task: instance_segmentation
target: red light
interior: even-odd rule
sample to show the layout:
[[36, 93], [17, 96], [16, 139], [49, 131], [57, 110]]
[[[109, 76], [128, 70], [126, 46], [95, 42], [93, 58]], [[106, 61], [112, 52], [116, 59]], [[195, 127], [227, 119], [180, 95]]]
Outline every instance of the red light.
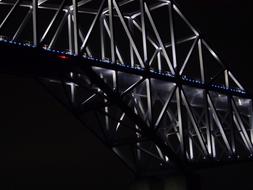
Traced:
[[57, 57], [62, 60], [66, 61], [69, 60], [69, 57], [64, 55], [58, 55]]

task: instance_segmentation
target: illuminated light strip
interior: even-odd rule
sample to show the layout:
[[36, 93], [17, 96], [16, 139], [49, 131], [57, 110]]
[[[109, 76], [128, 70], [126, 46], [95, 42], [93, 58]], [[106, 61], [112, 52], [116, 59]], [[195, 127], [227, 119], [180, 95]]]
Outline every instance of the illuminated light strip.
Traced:
[[[60, 54], [58, 57], [59, 59], [67, 61], [70, 57], [68, 56], [78, 56], [70, 52], [57, 50], [44, 47], [43, 48], [44, 50], [53, 53]], [[233, 88], [228, 88], [224, 86], [226, 85], [212, 84], [211, 87], [220, 90], [224, 90], [224, 91], [236, 93], [244, 95], [247, 94], [245, 90]], [[30, 47], [35, 48], [38, 47], [34, 45], [29, 43], [23, 43], [11, 40], [8, 40], [0, 36], [0, 42], [2, 42], [15, 45], [26, 47]], [[168, 77], [171, 78], [175, 78], [176, 76], [169, 72], [166, 72], [158, 71], [150, 69], [149, 72], [152, 73], [162, 76]], [[193, 84], [204, 85], [204, 83], [202, 81], [186, 77], [184, 74], [181, 78], [182, 80]], [[108, 60], [104, 60], [94, 57], [84, 57], [82, 58], [112, 65], [116, 65], [114, 63]], [[145, 69], [137, 66], [133, 67], [129, 65], [125, 65], [119, 64], [121, 65], [117, 65], [118, 67], [127, 68], [133, 69], [141, 71], [145, 71]]]

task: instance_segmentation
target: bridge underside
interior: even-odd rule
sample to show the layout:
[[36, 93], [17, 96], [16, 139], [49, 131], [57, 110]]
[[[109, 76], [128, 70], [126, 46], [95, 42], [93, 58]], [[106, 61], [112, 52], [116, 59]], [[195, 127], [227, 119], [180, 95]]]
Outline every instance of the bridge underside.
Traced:
[[[123, 160], [132, 171], [141, 176], [163, 171], [168, 172], [182, 171], [186, 168], [249, 159], [253, 154], [252, 101], [236, 78], [222, 62], [210, 47], [182, 14], [174, 3], [170, 1], [123, 1], [109, 0], [107, 1], [73, 1], [73, 4], [66, 1], [49, 4], [45, 1], [18, 1], [14, 2], [0, 1], [0, 9], [5, 16], [0, 26], [0, 34], [4, 35], [0, 39], [1, 72], [27, 75], [35, 78], [58, 99], [104, 143]], [[22, 13], [24, 17], [19, 23], [18, 27], [8, 26], [8, 20], [13, 19], [14, 15]], [[42, 18], [43, 12], [51, 12], [51, 17]], [[163, 11], [164, 21], [158, 21]], [[133, 4], [136, 10], [129, 10]], [[31, 33], [24, 33], [28, 28]]]
[[[228, 95], [218, 89], [212, 89], [206, 94], [207, 89], [184, 80], [176, 80], [173, 76], [156, 75], [155, 73], [142, 70], [120, 67], [116, 67], [110, 63], [84, 58], [48, 52], [43, 49], [18, 46], [4, 42], [1, 46], [1, 69], [2, 73], [7, 73], [34, 77], [44, 86], [74, 114], [87, 127], [104, 143], [118, 155], [127, 165], [133, 171], [141, 175], [147, 175], [164, 172], [174, 172], [183, 167], [188, 168], [204, 167], [227, 162], [233, 162], [239, 160], [248, 160], [251, 156], [251, 149], [246, 145], [248, 139], [251, 143], [250, 129], [243, 128], [249, 124], [252, 114], [249, 109], [251, 101], [247, 96], [232, 92]], [[152, 92], [152, 100], [151, 105], [153, 121], [148, 120], [148, 99], [147, 92]], [[118, 81], [116, 91], [113, 85], [113, 77], [117, 73]], [[180, 112], [183, 131], [180, 132], [178, 122]], [[184, 140], [182, 144], [180, 134], [182, 134]], [[151, 91], [146, 90], [149, 83]], [[181, 99], [179, 106], [177, 96]], [[209, 140], [213, 143], [208, 146]], [[14, 51], [16, 56], [12, 56]]]

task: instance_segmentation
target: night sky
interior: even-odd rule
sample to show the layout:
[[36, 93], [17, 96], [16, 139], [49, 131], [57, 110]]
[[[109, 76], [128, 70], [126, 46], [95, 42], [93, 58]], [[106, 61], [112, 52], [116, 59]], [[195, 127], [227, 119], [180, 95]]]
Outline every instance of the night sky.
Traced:
[[203, 37], [215, 51], [224, 63], [229, 66], [230, 70], [232, 70], [233, 74], [237, 76], [238, 80], [247, 88], [249, 92], [253, 93], [253, 80], [251, 80], [251, 71], [249, 67], [252, 63], [252, 38], [252, 27], [253, 11], [252, 13], [253, 3], [249, 0], [240, 1], [232, 0], [191, 0], [185, 1], [181, 0], [177, 0], [177, 2], [181, 8], [182, 12], [188, 17], [191, 22], [201, 33]]
[[[101, 189], [123, 189], [133, 182], [133, 176], [121, 162], [100, 142], [86, 129], [59, 103], [32, 79], [7, 75], [0, 75], [1, 92], [0, 97], [1, 122], [0, 129], [0, 189], [20, 189], [24, 186], [28, 189]], [[251, 44], [253, 37], [250, 30], [253, 18], [253, 3], [249, 0], [240, 1], [230, 0], [176, 0], [184, 14], [199, 31], [225, 64], [229, 65], [232, 71], [249, 92], [253, 94], [253, 84], [251, 67], [253, 48]], [[249, 190], [253, 189], [252, 177], [253, 163], [247, 163], [198, 171], [196, 181], [200, 183], [199, 189], [208, 190], [238, 189]]]

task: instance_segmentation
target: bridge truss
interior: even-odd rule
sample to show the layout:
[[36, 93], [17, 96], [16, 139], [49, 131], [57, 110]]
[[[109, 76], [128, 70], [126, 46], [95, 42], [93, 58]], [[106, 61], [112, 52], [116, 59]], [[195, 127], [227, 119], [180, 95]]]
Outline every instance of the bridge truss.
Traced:
[[[226, 162], [250, 158], [253, 154], [252, 101], [240, 83], [226, 65], [222, 63], [218, 56], [201, 36], [200, 32], [194, 28], [172, 0], [41, 0], [0, 0], [0, 40], [1, 46], [13, 46], [28, 49], [37, 49], [37, 57], [43, 56], [48, 58], [43, 60], [48, 63], [59, 62], [53, 75], [37, 76], [38, 81], [42, 84], [52, 93], [106, 145], [121, 158], [132, 171], [139, 174], [151, 173], [155, 171], [181, 169], [193, 164]], [[68, 65], [68, 69], [61, 69], [62, 65]], [[0, 54], [3, 57], [3, 50]]]

